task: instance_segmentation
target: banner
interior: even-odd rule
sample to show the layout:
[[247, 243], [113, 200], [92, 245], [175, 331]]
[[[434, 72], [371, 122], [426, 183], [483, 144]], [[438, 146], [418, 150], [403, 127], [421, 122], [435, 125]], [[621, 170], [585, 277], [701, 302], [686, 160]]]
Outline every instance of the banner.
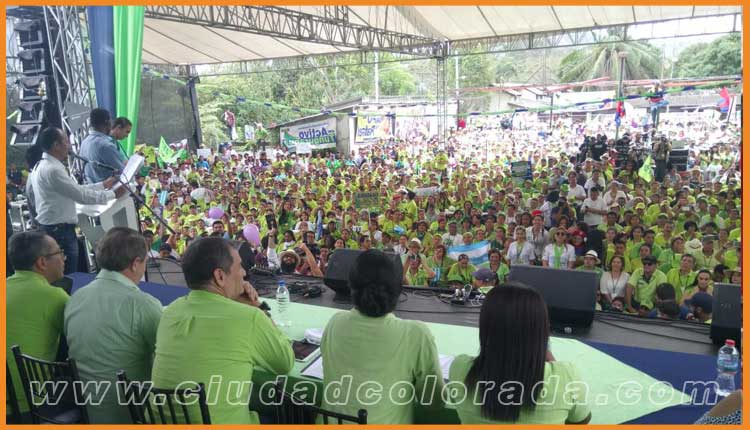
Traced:
[[132, 122], [132, 130], [129, 136], [122, 142], [125, 151], [128, 156], [133, 154], [137, 133], [141, 80], [144, 22], [144, 6], [113, 6], [113, 36], [116, 98], [115, 96], [116, 113], [111, 116], [116, 117], [125, 116]]
[[422, 188], [417, 188], [413, 190], [416, 196], [421, 197], [426, 197], [437, 194], [440, 192], [440, 187], [424, 187]]
[[390, 118], [383, 116], [370, 116], [366, 117], [357, 117], [357, 126], [355, 136], [355, 143], [362, 144], [382, 139], [386, 139], [391, 136], [391, 123]]
[[360, 209], [368, 209], [375, 208], [379, 207], [380, 201], [380, 197], [378, 192], [356, 192], [354, 195], [354, 204], [355, 208]]
[[280, 134], [281, 144], [288, 148], [289, 152], [296, 152], [298, 143], [302, 142], [308, 144], [311, 151], [332, 148], [336, 149], [336, 118], [328, 119], [311, 123], [297, 125], [289, 127], [281, 127]]
[[514, 183], [519, 184], [523, 182], [524, 180], [532, 178], [531, 171], [531, 163], [528, 161], [517, 161], [515, 162], [511, 162], [511, 176]]
[[467, 245], [453, 246], [448, 249], [448, 257], [457, 261], [459, 256], [462, 254], [466, 254], [469, 258], [470, 263], [475, 266], [482, 264], [488, 261], [488, 254], [490, 247], [490, 243], [487, 241], [483, 241]]

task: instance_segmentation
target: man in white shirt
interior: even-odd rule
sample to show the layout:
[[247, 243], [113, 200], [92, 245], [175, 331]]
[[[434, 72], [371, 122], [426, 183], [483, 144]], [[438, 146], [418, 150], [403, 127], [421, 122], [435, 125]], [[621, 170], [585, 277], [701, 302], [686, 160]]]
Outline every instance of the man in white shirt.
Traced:
[[605, 181], [601, 174], [601, 169], [594, 169], [592, 175], [586, 182], [584, 188], [588, 193], [594, 186], [598, 187], [602, 190], [606, 189], [605, 188]]
[[571, 172], [568, 174], [569, 186], [569, 190], [567, 196], [568, 201], [573, 205], [581, 204], [586, 198], [586, 193], [585, 189], [581, 185], [577, 183], [577, 176], [575, 172]]
[[459, 235], [457, 229], [457, 224], [455, 221], [451, 221], [448, 225], [448, 233], [443, 234], [442, 238], [444, 246], [448, 247], [461, 245], [462, 243], [463, 237], [460, 233]]
[[76, 272], [78, 263], [78, 243], [75, 229], [77, 221], [76, 204], [103, 204], [124, 194], [126, 190], [123, 186], [114, 191], [111, 189], [117, 179], [113, 177], [99, 183], [81, 186], [71, 178], [63, 162], [68, 157], [70, 145], [67, 135], [57, 128], [48, 127], [39, 134], [38, 143], [44, 152], [41, 159], [31, 174], [29, 179], [33, 190], [36, 213], [36, 221], [47, 234], [54, 238], [64, 251], [66, 259], [64, 274]]
[[584, 214], [584, 222], [590, 227], [595, 228], [603, 222], [603, 217], [608, 213], [608, 206], [604, 200], [599, 197], [599, 188], [595, 186], [591, 188], [589, 198], [585, 199], [582, 205], [582, 210]]

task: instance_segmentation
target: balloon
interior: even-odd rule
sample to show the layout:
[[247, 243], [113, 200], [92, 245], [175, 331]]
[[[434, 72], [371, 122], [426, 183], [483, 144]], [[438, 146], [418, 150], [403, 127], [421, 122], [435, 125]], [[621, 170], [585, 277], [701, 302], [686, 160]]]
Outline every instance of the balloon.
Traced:
[[259, 231], [257, 226], [253, 224], [247, 224], [243, 229], [243, 236], [254, 246], [260, 246], [260, 236]]
[[214, 219], [222, 219], [220, 218], [224, 215], [224, 211], [220, 208], [218, 207], [214, 207], [209, 210], [209, 218]]

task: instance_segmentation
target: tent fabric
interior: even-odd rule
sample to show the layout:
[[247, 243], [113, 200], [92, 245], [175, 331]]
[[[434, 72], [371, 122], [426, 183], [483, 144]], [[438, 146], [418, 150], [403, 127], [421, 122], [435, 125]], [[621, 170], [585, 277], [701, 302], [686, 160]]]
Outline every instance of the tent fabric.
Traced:
[[[660, 20], [705, 17], [720, 14], [742, 13], [741, 6], [348, 6], [349, 22], [403, 33], [454, 41], [538, 32], [568, 30], [614, 25], [647, 23]], [[143, 46], [143, 62], [151, 64], [205, 64], [335, 53], [352, 49], [210, 27], [151, 18], [146, 18]], [[323, 16], [325, 10], [320, 6], [283, 6], [288, 9]], [[711, 32], [711, 23], [706, 23], [705, 32]], [[695, 28], [679, 29], [694, 34]], [[658, 33], [660, 25], [656, 24], [652, 30]]]
[[86, 8], [89, 27], [89, 38], [91, 42], [91, 52], [92, 66], [98, 107], [108, 110], [112, 114], [116, 112], [114, 71], [113, 25], [113, 11], [111, 6], [93, 6]]
[[114, 6], [113, 11], [113, 28], [116, 106], [116, 116], [125, 116], [132, 122], [132, 130], [129, 136], [122, 143], [127, 156], [132, 156], [136, 142], [142, 66], [141, 62], [143, 43], [144, 6]]

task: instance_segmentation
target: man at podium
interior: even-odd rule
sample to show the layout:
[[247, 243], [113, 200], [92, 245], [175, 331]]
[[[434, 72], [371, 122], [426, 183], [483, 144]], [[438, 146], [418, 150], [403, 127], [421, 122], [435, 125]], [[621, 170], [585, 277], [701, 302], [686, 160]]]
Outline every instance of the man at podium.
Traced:
[[116, 177], [111, 177], [101, 182], [82, 186], [76, 183], [63, 163], [67, 159], [70, 148], [70, 143], [67, 135], [60, 129], [50, 126], [40, 133], [37, 143], [44, 153], [29, 178], [34, 196], [33, 204], [36, 210], [36, 220], [47, 234], [54, 238], [64, 251], [66, 259], [64, 273], [68, 274], [76, 271], [78, 266], [78, 243], [75, 229], [77, 220], [76, 204], [102, 204], [119, 197], [128, 191], [123, 187], [112, 189], [116, 182]]
[[[97, 163], [87, 163], [84, 168], [85, 182], [88, 184], [98, 183], [103, 181], [113, 174], [121, 172], [125, 166], [126, 158], [118, 148], [114, 137], [109, 135], [113, 128], [110, 114], [106, 109], [96, 108], [91, 111], [90, 115], [91, 129], [89, 135], [81, 142], [80, 155], [91, 161]], [[116, 138], [121, 138], [122, 133], [118, 128]], [[104, 166], [111, 166], [111, 169]]]

